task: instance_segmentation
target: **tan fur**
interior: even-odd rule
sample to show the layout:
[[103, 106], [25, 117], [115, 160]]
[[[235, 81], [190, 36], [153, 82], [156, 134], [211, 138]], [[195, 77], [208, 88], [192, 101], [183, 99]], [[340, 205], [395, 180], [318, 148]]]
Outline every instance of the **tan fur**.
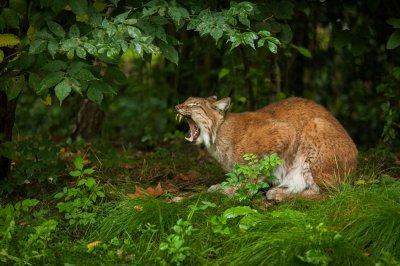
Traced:
[[253, 153], [261, 156], [277, 152], [285, 162], [276, 172], [278, 179], [275, 183], [275, 187], [268, 192], [267, 198], [279, 201], [289, 197], [294, 193], [298, 196], [310, 198], [319, 198], [320, 187], [336, 187], [343, 181], [343, 177], [356, 169], [358, 152], [356, 146], [340, 123], [323, 107], [309, 100], [293, 97], [267, 106], [254, 112], [232, 113], [227, 111], [230, 103], [229, 97], [219, 100], [214, 97], [208, 98], [190, 98], [182, 104], [176, 106], [177, 114], [195, 122], [200, 131], [200, 136], [195, 140], [196, 144], [204, 144], [213, 157], [219, 162], [226, 171], [230, 171], [234, 164], [243, 162], [242, 156], [247, 153]]

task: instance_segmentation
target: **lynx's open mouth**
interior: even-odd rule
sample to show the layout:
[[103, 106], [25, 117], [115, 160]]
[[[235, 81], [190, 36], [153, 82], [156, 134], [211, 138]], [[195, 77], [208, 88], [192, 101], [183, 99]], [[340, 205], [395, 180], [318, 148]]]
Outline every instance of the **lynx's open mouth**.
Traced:
[[176, 118], [180, 123], [183, 117], [184, 118], [188, 124], [190, 129], [189, 132], [190, 136], [189, 137], [185, 137], [185, 139], [193, 143], [194, 142], [196, 141], [200, 134], [200, 130], [198, 126], [196, 124], [190, 117], [186, 116], [184, 116], [178, 113], [176, 116]]

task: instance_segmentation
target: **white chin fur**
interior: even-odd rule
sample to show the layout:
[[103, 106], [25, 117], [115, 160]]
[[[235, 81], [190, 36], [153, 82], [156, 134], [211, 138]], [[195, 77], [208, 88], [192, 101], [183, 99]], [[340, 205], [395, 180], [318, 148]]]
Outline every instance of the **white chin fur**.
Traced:
[[197, 137], [196, 144], [204, 144], [207, 148], [210, 147], [211, 143], [210, 142], [210, 137], [208, 133], [207, 133], [205, 129], [201, 128], [200, 131], [200, 135], [198, 138]]

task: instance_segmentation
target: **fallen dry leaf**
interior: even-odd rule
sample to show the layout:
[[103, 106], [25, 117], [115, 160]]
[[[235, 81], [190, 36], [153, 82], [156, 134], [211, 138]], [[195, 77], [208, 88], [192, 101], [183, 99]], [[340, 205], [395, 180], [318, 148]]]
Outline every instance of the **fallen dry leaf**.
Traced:
[[178, 173], [175, 175], [175, 179], [185, 181], [190, 181], [198, 178], [202, 175], [200, 173], [194, 170], [190, 170], [185, 174], [181, 173]]
[[101, 243], [103, 242], [99, 240], [96, 241], [92, 242], [88, 244], [87, 243], [88, 252], [91, 252], [94, 248], [96, 246], [100, 244]]
[[187, 176], [188, 176], [190, 180], [196, 179], [200, 177], [201, 175], [200, 173], [194, 170], [191, 170], [187, 172]]
[[143, 188], [139, 186], [135, 186], [135, 193], [128, 193], [127, 196], [131, 198], [136, 198], [142, 196], [150, 196], [155, 198], [163, 194], [164, 192], [164, 190], [162, 188], [160, 183], [158, 183], [158, 184], [155, 188], [151, 187], [149, 187], [146, 189]]

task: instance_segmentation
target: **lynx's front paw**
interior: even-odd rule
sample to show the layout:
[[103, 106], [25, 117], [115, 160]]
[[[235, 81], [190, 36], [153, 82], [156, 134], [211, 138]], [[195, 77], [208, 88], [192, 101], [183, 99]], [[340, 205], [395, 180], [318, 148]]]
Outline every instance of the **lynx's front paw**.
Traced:
[[290, 197], [291, 195], [292, 194], [288, 192], [287, 189], [283, 188], [276, 187], [267, 191], [266, 195], [268, 200], [272, 200], [276, 202], [280, 202]]
[[208, 191], [211, 192], [219, 191], [225, 194], [229, 197], [233, 197], [235, 191], [240, 187], [230, 186], [224, 189], [221, 189], [221, 184], [217, 184], [209, 187]]

